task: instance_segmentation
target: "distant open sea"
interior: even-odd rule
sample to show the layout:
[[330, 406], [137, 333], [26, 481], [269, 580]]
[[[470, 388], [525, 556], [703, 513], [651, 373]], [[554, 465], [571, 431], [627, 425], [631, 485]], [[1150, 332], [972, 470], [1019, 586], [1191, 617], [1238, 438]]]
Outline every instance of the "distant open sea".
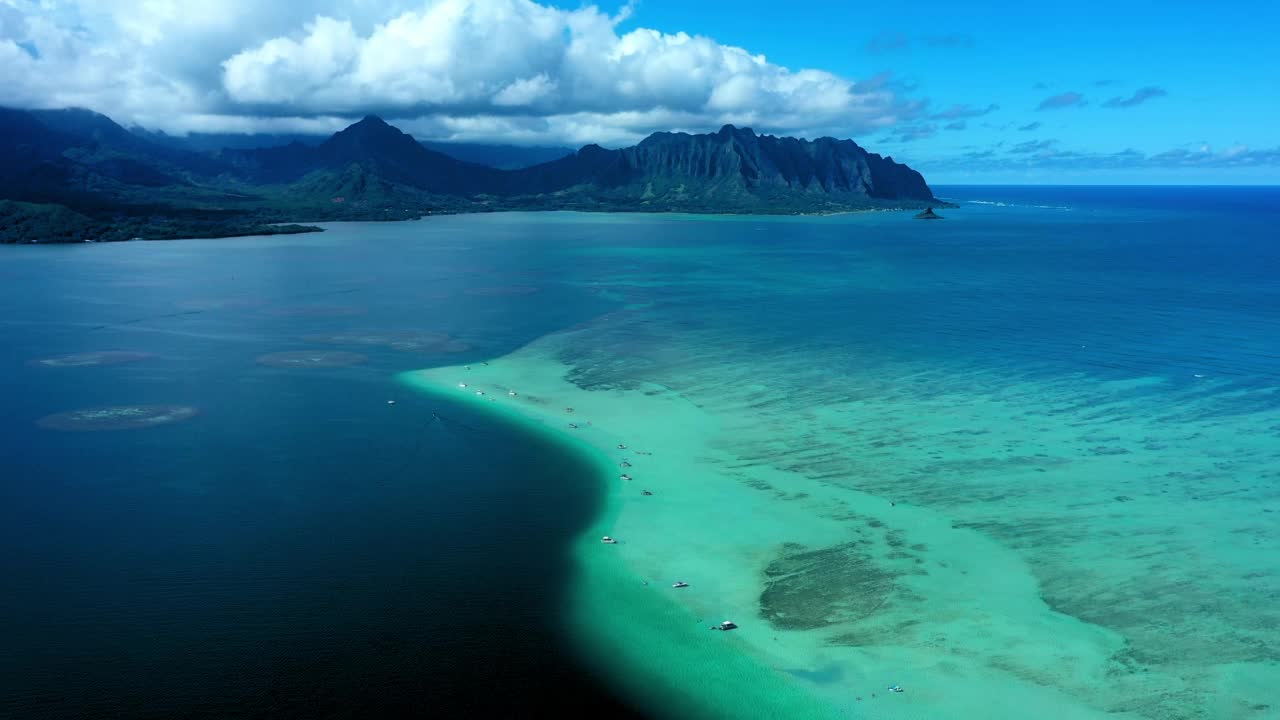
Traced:
[[[891, 212], [814, 218], [528, 213], [435, 217], [413, 222], [336, 224], [320, 235], [0, 249], [0, 718], [530, 716], [587, 711], [615, 716], [742, 716], [706, 669], [682, 670], [683, 641], [659, 628], [610, 623], [632, 611], [579, 556], [598, 547], [592, 528], [606, 514], [634, 531], [616, 558], [631, 590], [660, 573], [665, 550], [643, 548], [649, 520], [681, 548], [710, 547], [702, 594], [647, 600], [684, 613], [738, 618], [743, 631], [720, 645], [842, 717], [1014, 717], [1030, 708], [1049, 717], [1257, 718], [1280, 707], [1280, 366], [1280, 188], [940, 186], [934, 192], [959, 206], [934, 223]], [[413, 391], [396, 377], [407, 370], [483, 364], [515, 352], [509, 368], [558, 366], [571, 387], [638, 407], [661, 391], [698, 410], [706, 436], [679, 449], [700, 463], [661, 474], [706, 489], [729, 477], [716, 512], [704, 501], [636, 506], [570, 437], [537, 432], [465, 399]], [[607, 643], [652, 649], [611, 668], [589, 650]], [[911, 685], [896, 705], [865, 706], [889, 680]], [[649, 679], [691, 701], [674, 705], [635, 690]], [[634, 437], [665, 422], [647, 414], [625, 428]], [[788, 717], [763, 698], [759, 716]]]

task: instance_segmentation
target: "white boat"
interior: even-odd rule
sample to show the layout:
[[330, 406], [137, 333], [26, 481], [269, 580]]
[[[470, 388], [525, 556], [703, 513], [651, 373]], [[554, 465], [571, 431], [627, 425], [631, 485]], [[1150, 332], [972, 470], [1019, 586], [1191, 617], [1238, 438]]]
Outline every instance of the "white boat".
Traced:
[[689, 586], [688, 582], [678, 581], [671, 586], [674, 588], [684, 588]]
[[609, 536], [604, 536], [601, 541], [604, 544], [617, 544], [617, 541]]
[[724, 631], [735, 629], [738, 627], [735, 623], [729, 620], [725, 620], [717, 626], [713, 626], [713, 629], [716, 629]]

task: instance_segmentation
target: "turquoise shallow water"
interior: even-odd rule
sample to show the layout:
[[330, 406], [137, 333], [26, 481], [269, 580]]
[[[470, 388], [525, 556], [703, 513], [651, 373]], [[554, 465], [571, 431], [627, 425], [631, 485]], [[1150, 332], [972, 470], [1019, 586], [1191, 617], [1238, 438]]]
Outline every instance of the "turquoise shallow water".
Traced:
[[[650, 642], [642, 630], [585, 628], [583, 632], [620, 656], [633, 644], [647, 648], [624, 664], [630, 674], [652, 669], [733, 709], [748, 695], [761, 715], [823, 715], [782, 701], [798, 688], [839, 714], [866, 712], [883, 717], [1023, 717], [1030, 711], [1061, 717], [1256, 717], [1276, 713], [1280, 668], [1275, 655], [1276, 531], [1279, 409], [1276, 405], [1280, 251], [1271, 240], [1277, 209], [1275, 190], [1043, 189], [943, 188], [960, 206], [942, 223], [914, 223], [892, 214], [815, 219], [641, 218], [561, 249], [579, 284], [626, 306], [566, 333], [536, 342], [487, 371], [428, 374], [428, 382], [470, 377], [478, 388], [522, 387], [546, 406], [577, 405], [575, 434], [611, 455], [614, 439], [654, 451], [627, 470], [664, 501], [637, 497], [634, 486], [614, 485], [608, 531], [632, 537], [620, 554], [630, 575], [607, 587], [581, 589], [584, 605], [611, 606], [629, 582], [648, 577], [700, 577], [701, 589], [675, 600], [692, 616], [749, 618], [738, 650], [774, 672], [758, 696], [692, 658], [688, 641]], [[886, 703], [883, 688], [894, 681], [910, 690]], [[588, 537], [583, 562], [597, 566]]]
[[[220, 638], [192, 667], [226, 669], [251, 637], [291, 638], [285, 658], [219, 676], [215, 691], [270, 688], [261, 677], [307, 678], [353, 676], [359, 686], [432, 694], [414, 676], [447, 637], [476, 657], [526, 657], [497, 677], [529, 679], [544, 646], [472, 643], [486, 628], [444, 620], [425, 630], [411, 608], [439, 595], [437, 557], [481, 567], [511, 553], [503, 541], [456, 548], [452, 529], [499, 516], [475, 537], [499, 537], [526, 516], [520, 543], [545, 538], [527, 558], [553, 558], [506, 594], [482, 580], [459, 597], [540, 599], [527, 619], [564, 646], [568, 677], [595, 677], [647, 714], [674, 716], [1075, 717], [1268, 718], [1278, 711], [1280, 461], [1280, 248], [1273, 241], [1280, 195], [1276, 189], [942, 188], [960, 207], [933, 224], [893, 213], [807, 218], [512, 214], [337, 227], [316, 238], [31, 249], [6, 254], [7, 462], [8, 538], [12, 618], [24, 617], [25, 655], [58, 658], [25, 665], [25, 698], [47, 703], [51, 687], [127, 647], [134, 667], [153, 667]], [[36, 427], [40, 416], [81, 407], [131, 403], [192, 404], [202, 415], [164, 428], [72, 435]], [[564, 472], [511, 470], [566, 457], [540, 430], [505, 461], [490, 454], [516, 424], [485, 409], [506, 402], [593, 453]], [[257, 366], [259, 354], [315, 348], [366, 354], [366, 365], [330, 369]], [[90, 350], [139, 350], [155, 357], [97, 369], [27, 367], [29, 359]], [[97, 670], [78, 686], [83, 702], [139, 701]], [[437, 390], [407, 397], [395, 374], [435, 365]], [[114, 625], [106, 637], [66, 629], [99, 617], [151, 619]], [[441, 491], [480, 472], [492, 478], [475, 497]], [[337, 633], [315, 633], [315, 620], [377, 617]], [[172, 672], [169, 699], [199, 697], [199, 684]], [[192, 545], [152, 551], [181, 528], [192, 528]], [[368, 695], [349, 687], [318, 700], [321, 708]], [[740, 633], [707, 633], [706, 622], [731, 617]], [[273, 611], [255, 615], [236, 602], [246, 591]], [[599, 533], [625, 538], [613, 556], [600, 554]], [[433, 410], [461, 424], [427, 434]], [[271, 570], [293, 557], [313, 559], [290, 574]], [[665, 594], [672, 579], [690, 579], [693, 593]], [[619, 483], [614, 467], [626, 457], [636, 480]], [[197, 560], [203, 584], [178, 570]], [[130, 592], [101, 592], [108, 577]], [[577, 406], [572, 434], [562, 405]], [[475, 386], [445, 401], [459, 380]]]

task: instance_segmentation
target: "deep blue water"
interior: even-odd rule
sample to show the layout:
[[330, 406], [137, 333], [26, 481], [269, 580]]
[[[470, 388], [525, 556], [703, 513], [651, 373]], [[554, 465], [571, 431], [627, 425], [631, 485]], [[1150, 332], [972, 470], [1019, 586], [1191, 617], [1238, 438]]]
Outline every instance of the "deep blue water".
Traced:
[[[553, 214], [433, 218], [419, 223], [347, 225], [317, 236], [58, 247], [0, 247], [0, 472], [0, 717], [328, 717], [417, 714], [536, 715], [584, 708], [627, 713], [580, 665], [558, 633], [561, 592], [569, 576], [565, 547], [598, 507], [600, 490], [575, 455], [463, 409], [409, 394], [393, 380], [398, 371], [500, 356], [541, 335], [617, 310], [621, 301], [591, 291], [595, 281], [635, 281], [634, 301], [659, 301], [668, 328], [713, 326], [769, 353], [779, 348], [839, 349], [859, 364], [937, 357], [1125, 377], [1209, 373], [1248, 385], [1273, 384], [1280, 366], [1278, 188], [1036, 188], [938, 187], [935, 192], [960, 204], [941, 224], [918, 223], [901, 214], [815, 219], [706, 218]], [[346, 368], [272, 368], [254, 363], [261, 353], [318, 348], [302, 336], [350, 332], [445, 332], [472, 348], [460, 354], [355, 346], [370, 362]], [[45, 415], [93, 405], [184, 404], [201, 410], [190, 422], [142, 430], [67, 434], [35, 425]], [[83, 368], [32, 367], [35, 358], [97, 350], [147, 351], [155, 356], [129, 364]], [[770, 290], [779, 279], [812, 278], [813, 293], [778, 295]]]
[[[1280, 368], [1280, 335], [1275, 330], [1280, 307], [1280, 241], [1280, 187], [997, 187], [940, 187], [936, 193], [959, 202], [958, 223], [928, 252], [941, 280], [931, 298], [916, 298], [921, 306], [947, 304], [967, 319], [956, 322], [958, 347], [1013, 355], [1029, 364], [1042, 363], [1057, 371], [1082, 369], [1103, 376], [1159, 375], [1184, 379], [1197, 370], [1247, 383], [1271, 383]], [[995, 217], [964, 217], [975, 202], [1004, 202]]]
[[[385, 224], [332, 245], [330, 235], [287, 241], [184, 242], [65, 248], [0, 248], [2, 422], [0, 507], [0, 717], [330, 717], [456, 714], [503, 716], [591, 709], [627, 713], [580, 668], [557, 633], [561, 591], [567, 579], [564, 545], [594, 513], [599, 489], [579, 458], [509, 427], [405, 391], [392, 378], [397, 371], [494, 355], [609, 308], [588, 295], [547, 285], [536, 304], [518, 296], [473, 296], [462, 289], [530, 283], [531, 263], [502, 251], [458, 251], [440, 238], [393, 251], [373, 246], [378, 234], [405, 228]], [[377, 347], [348, 347], [371, 358], [363, 367], [288, 370], [254, 364], [259, 353], [312, 348], [298, 336], [352, 329], [449, 331], [475, 346], [464, 354], [409, 352]], [[89, 406], [148, 403], [192, 405], [202, 413], [189, 422], [142, 430], [70, 433], [39, 429], [33, 422], [45, 414]], [[145, 351], [156, 357], [129, 364], [82, 368], [28, 367], [34, 358], [103, 348]]]

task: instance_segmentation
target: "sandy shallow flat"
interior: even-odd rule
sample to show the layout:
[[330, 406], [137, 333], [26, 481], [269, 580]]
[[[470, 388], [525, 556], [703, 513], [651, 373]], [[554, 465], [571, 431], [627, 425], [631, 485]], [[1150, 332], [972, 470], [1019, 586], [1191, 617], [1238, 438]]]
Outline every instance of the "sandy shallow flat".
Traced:
[[[1002, 212], [947, 224], [898, 224], [888, 215], [796, 224], [671, 225], [612, 243], [608, 234], [575, 241], [562, 266], [589, 268], [560, 282], [616, 304], [615, 309], [488, 362], [406, 375], [423, 390], [463, 396], [595, 453], [611, 502], [577, 549], [580, 575], [568, 628], [608, 677], [670, 716], [953, 718], [1274, 718], [1280, 708], [1280, 403], [1274, 371], [1274, 287], [1237, 265], [1209, 268], [1194, 216], [1161, 220], [1127, 212], [1055, 214]], [[729, 634], [705, 629], [724, 618], [742, 626]]]
[[[901, 378], [807, 378], [796, 358], [756, 356], [757, 367], [725, 363], [665, 368], [682, 389], [637, 377], [584, 389], [584, 366], [565, 361], [606, 337], [600, 326], [552, 336], [486, 365], [435, 369], [405, 376], [419, 388], [462, 395], [541, 424], [592, 449], [611, 488], [609, 509], [579, 546], [582, 573], [572, 625], [609, 673], [640, 692], [661, 686], [732, 716], [732, 707], [764, 716], [844, 716], [859, 706], [881, 718], [1027, 717], [1029, 707], [1054, 717], [1193, 717], [1212, 704], [1215, 717], [1254, 717], [1276, 697], [1280, 670], [1262, 646], [1274, 632], [1274, 610], [1249, 605], [1261, 579], [1275, 590], [1267, 548], [1266, 500], [1248, 487], [1208, 490], [1201, 476], [1228, 459], [1266, 471], [1272, 456], [1264, 435], [1242, 436], [1211, 415], [1173, 425], [1159, 423], [1145, 381], [1104, 385], [1064, 377], [1054, 383], [900, 368]], [[722, 634], [705, 627], [732, 618], [742, 629]], [[1186, 555], [1224, 542], [1220, 558]], [[1196, 414], [1185, 396], [1164, 410]], [[1200, 486], [1210, 502], [1187, 502]], [[599, 544], [603, 533], [619, 539], [617, 547]], [[1213, 616], [1198, 612], [1204, 602], [1217, 603]], [[1219, 449], [1202, 458], [1203, 441]], [[748, 378], [786, 378], [774, 385]]]

